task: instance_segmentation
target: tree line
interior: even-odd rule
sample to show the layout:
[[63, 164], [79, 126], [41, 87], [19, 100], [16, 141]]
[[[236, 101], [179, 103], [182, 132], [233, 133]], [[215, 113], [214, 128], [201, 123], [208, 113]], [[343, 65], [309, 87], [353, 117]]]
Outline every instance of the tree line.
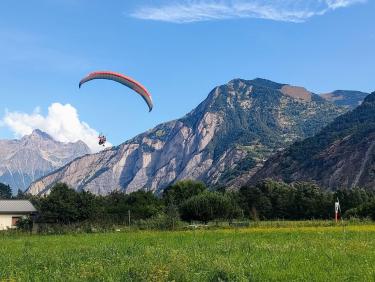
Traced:
[[[243, 186], [237, 191], [228, 191], [224, 189], [211, 190], [201, 182], [190, 180], [183, 180], [169, 186], [159, 195], [142, 190], [128, 194], [118, 191], [103, 196], [84, 191], [77, 192], [63, 183], [56, 184], [48, 195], [42, 197], [20, 194], [15, 197], [30, 199], [38, 210], [36, 221], [41, 223], [68, 224], [83, 222], [91, 222], [113, 224], [129, 224], [141, 220], [149, 220], [153, 218], [162, 218], [167, 225], [173, 226], [180, 221], [192, 222], [197, 221], [205, 223], [215, 220], [232, 221], [236, 219], [271, 220], [279, 219], [292, 220], [323, 219], [332, 219], [334, 215], [334, 202], [339, 199], [344, 217], [375, 218], [375, 192], [359, 188], [328, 191], [321, 189], [318, 185], [308, 182], [301, 182], [290, 184], [269, 180], [262, 181], [253, 186]], [[6, 185], [0, 184], [0, 198], [12, 198], [10, 187]]]

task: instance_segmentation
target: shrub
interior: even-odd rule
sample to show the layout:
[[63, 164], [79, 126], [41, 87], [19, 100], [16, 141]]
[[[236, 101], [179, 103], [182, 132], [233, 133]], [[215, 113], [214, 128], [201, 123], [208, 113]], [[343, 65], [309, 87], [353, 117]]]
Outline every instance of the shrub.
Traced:
[[375, 200], [372, 200], [372, 201], [365, 204], [360, 205], [359, 207], [350, 209], [351, 210], [346, 211], [345, 216], [351, 218], [370, 218], [373, 220], [375, 220]]
[[136, 226], [141, 229], [146, 229], [165, 230], [174, 230], [180, 228], [185, 224], [178, 218], [171, 217], [164, 213], [162, 213], [145, 220], [140, 220], [135, 223]]
[[163, 192], [162, 196], [166, 205], [170, 205], [172, 204], [180, 207], [182, 203], [192, 197], [198, 195], [207, 190], [207, 188], [203, 182], [191, 180], [182, 180], [166, 188]]
[[180, 209], [182, 219], [189, 221], [195, 220], [202, 221], [206, 223], [211, 220], [218, 219], [232, 219], [241, 215], [241, 210], [236, 202], [228, 195], [215, 192], [206, 192], [192, 197], [185, 201], [182, 205]]
[[31, 218], [29, 217], [24, 216], [19, 219], [16, 224], [17, 229], [21, 230], [22, 231], [26, 231], [31, 232], [33, 226], [33, 222]]

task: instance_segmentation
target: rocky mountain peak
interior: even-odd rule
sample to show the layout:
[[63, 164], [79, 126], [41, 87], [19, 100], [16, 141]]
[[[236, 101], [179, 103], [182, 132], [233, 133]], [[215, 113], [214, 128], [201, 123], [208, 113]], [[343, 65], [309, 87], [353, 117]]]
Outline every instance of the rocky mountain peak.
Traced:
[[24, 190], [28, 187], [30, 183], [75, 159], [76, 158], [90, 153], [90, 150], [86, 144], [81, 141], [74, 143], [64, 143], [56, 141], [48, 134], [36, 128], [30, 135], [26, 135], [18, 140], [0, 140], [1, 145], [0, 150], [0, 182], [8, 184], [16, 191], [19, 189]]
[[285, 84], [278, 83], [273, 81], [261, 78], [256, 78], [251, 80], [247, 80], [238, 78], [231, 80], [226, 84], [221, 86], [227, 86], [235, 88], [252, 87], [262, 87], [269, 88], [274, 90], [278, 90], [282, 88]]
[[306, 93], [303, 89], [286, 88], [282, 94], [281, 89], [286, 85], [259, 78], [252, 80], [234, 79], [226, 84], [215, 87], [204, 101], [182, 118], [164, 123], [125, 142], [120, 146], [92, 155], [84, 156], [32, 184], [27, 192], [34, 194], [46, 194], [55, 182], [64, 182], [78, 190], [85, 190], [100, 194], [107, 194], [114, 190], [121, 190], [128, 193], [140, 189], [147, 189], [157, 193], [173, 182], [183, 179], [199, 179], [210, 185], [229, 182], [240, 170], [247, 170], [254, 173], [274, 151], [283, 148], [292, 142], [312, 135], [345, 110], [312, 94], [309, 102], [294, 96]]
[[272, 178], [289, 182], [300, 181], [314, 181], [324, 187], [332, 189], [360, 187], [373, 188], [375, 184], [374, 172], [375, 170], [375, 92], [366, 97], [361, 105], [354, 109], [338, 117], [313, 137], [295, 143], [285, 150], [271, 157], [259, 171], [251, 178], [250, 182], [255, 183], [261, 179]]
[[363, 102], [363, 104], [370, 105], [375, 105], [375, 92], [373, 92], [365, 98]]
[[267, 79], [261, 78], [256, 78], [252, 80], [250, 80], [247, 82], [255, 86], [266, 87], [271, 88], [275, 90], [278, 90], [282, 88], [285, 84], [275, 82]]
[[291, 97], [295, 99], [301, 100], [307, 102], [311, 102], [313, 93], [309, 91], [306, 88], [302, 87], [286, 85], [284, 85], [280, 90], [283, 94]]
[[337, 90], [330, 93], [321, 94], [320, 96], [324, 99], [331, 102], [349, 109], [353, 109], [361, 104], [365, 98], [370, 94], [368, 93], [359, 91], [345, 90]]
[[[277, 91], [282, 94], [298, 100], [307, 102], [311, 102], [312, 98], [312, 94], [313, 95], [317, 96], [310, 91], [303, 87], [290, 85], [288, 84], [283, 84], [260, 78], [258, 78], [251, 80], [235, 79], [230, 81], [226, 86], [230, 89], [237, 90], [236, 93], [239, 94], [244, 93], [240, 91], [248, 88], [251, 90], [246, 94], [250, 94], [254, 90], [261, 88], [267, 88], [271, 91]], [[270, 91], [268, 94], [271, 95]]]
[[43, 131], [38, 129], [34, 129], [30, 135], [24, 135], [26, 136], [22, 137], [22, 140], [35, 141], [33, 142], [44, 141], [50, 141], [54, 142], [55, 141], [50, 135]]
[[52, 140], [53, 138], [47, 133], [39, 129], [34, 129], [31, 135], [32, 136], [39, 136], [45, 139], [49, 139]]

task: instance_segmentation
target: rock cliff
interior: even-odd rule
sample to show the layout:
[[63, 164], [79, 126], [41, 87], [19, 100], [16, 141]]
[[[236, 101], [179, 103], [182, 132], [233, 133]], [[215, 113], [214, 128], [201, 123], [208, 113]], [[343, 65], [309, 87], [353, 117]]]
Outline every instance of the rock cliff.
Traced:
[[323, 187], [330, 188], [330, 189], [360, 187], [371, 188], [375, 187], [375, 92], [365, 98], [364, 102], [357, 108], [339, 117], [313, 137], [297, 142], [284, 151], [279, 153], [272, 157], [265, 163], [264, 167], [251, 178], [250, 183], [254, 183], [265, 178], [271, 178], [281, 180], [288, 182], [301, 181], [314, 181]]
[[90, 153], [89, 149], [83, 142], [79, 141], [75, 143], [63, 143], [55, 141], [51, 136], [39, 130], [34, 130], [31, 135], [28, 135], [19, 140], [0, 140], [0, 182], [9, 184], [15, 193], [19, 189], [24, 190], [28, 188], [30, 183], [66, 164], [78, 157]]
[[272, 153], [285, 147], [296, 140], [311, 136], [347, 109], [335, 105], [301, 87], [296, 87], [261, 79], [249, 80], [235, 79], [224, 85], [216, 87], [198, 107], [180, 119], [164, 123], [120, 145], [95, 154], [82, 157], [32, 184], [27, 191], [32, 194], [45, 194], [57, 182], [64, 182], [78, 190], [85, 190], [100, 194], [106, 194], [116, 190], [130, 192], [140, 189], [147, 189], [157, 193], [173, 182], [182, 179], [199, 179], [210, 185], [219, 185], [229, 182], [243, 171], [251, 171], [252, 176]]

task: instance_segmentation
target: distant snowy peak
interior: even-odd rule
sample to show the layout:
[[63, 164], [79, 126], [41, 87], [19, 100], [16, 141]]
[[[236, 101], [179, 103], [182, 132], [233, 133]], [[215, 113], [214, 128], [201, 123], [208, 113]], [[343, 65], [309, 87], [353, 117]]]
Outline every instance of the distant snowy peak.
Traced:
[[41, 177], [46, 175], [54, 170], [63, 166], [76, 158], [90, 153], [90, 149], [84, 142], [80, 141], [73, 143], [65, 143], [54, 140], [50, 135], [36, 128], [30, 135], [23, 136], [20, 140], [0, 140], [0, 182], [8, 184], [12, 187], [13, 191], [17, 191], [19, 189], [24, 190], [34, 181]]

